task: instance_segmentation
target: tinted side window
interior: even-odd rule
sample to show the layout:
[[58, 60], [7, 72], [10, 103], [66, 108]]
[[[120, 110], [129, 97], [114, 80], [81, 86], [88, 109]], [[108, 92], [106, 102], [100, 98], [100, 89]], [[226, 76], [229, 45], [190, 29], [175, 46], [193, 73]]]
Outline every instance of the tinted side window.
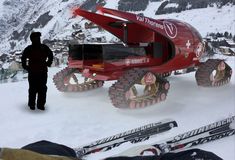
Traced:
[[146, 55], [146, 52], [144, 48], [138, 47], [126, 47], [122, 45], [104, 45], [103, 48], [104, 59], [107, 60], [113, 60], [124, 59], [129, 56], [142, 56]]
[[70, 57], [75, 60], [82, 60], [83, 59], [82, 56], [83, 58], [82, 53], [82, 45], [69, 45], [69, 57]]

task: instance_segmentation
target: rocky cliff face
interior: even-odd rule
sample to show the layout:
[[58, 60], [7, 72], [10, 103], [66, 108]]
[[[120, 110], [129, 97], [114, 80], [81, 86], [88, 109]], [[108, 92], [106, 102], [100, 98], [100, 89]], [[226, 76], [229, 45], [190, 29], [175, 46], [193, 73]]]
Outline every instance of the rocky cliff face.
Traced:
[[150, 2], [159, 2], [162, 4], [157, 8], [156, 14], [165, 14], [170, 13], [179, 12], [192, 9], [202, 8], [206, 8], [210, 6], [214, 6], [215, 5], [220, 8], [225, 5], [229, 3], [235, 5], [235, 1], [233, 0], [120, 0], [118, 3], [118, 8], [119, 10], [128, 11], [145, 11]]
[[157, 15], [162, 14], [177, 13], [188, 10], [203, 8], [211, 7], [215, 6], [219, 8], [220, 8], [228, 4], [232, 4], [235, 5], [235, 1], [233, 0], [170, 0], [168, 1], [164, 1], [157, 10], [155, 14]]
[[33, 30], [38, 30], [44, 32], [44, 38], [48, 38], [48, 39], [52, 38], [60, 31], [72, 22], [68, 20], [72, 17], [72, 8], [80, 5], [85, 0], [49, 0], [51, 1], [45, 0], [4, 0], [0, 6], [1, 9], [0, 14], [0, 38], [1, 42], [0, 48], [0, 52], [16, 49], [18, 45], [23, 45], [28, 43], [29, 35]]

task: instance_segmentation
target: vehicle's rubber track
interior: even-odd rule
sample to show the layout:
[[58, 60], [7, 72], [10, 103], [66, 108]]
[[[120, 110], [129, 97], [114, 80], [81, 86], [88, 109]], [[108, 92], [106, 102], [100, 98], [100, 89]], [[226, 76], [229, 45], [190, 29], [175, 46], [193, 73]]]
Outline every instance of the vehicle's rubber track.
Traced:
[[113, 105], [118, 108], [140, 108], [155, 104], [165, 100], [170, 86], [169, 82], [165, 79], [159, 76], [160, 75], [155, 75], [156, 79], [155, 83], [157, 87], [156, 93], [139, 98], [132, 100], [134, 99], [128, 99], [125, 94], [129, 91], [132, 86], [136, 84], [140, 84], [141, 79], [150, 71], [143, 69], [132, 69], [126, 72], [125, 72], [123, 76], [118, 79], [109, 89], [109, 95]]
[[[94, 80], [81, 83], [78, 83], [78, 80], [74, 73], [78, 73], [80, 72], [76, 69], [72, 69], [67, 67], [65, 68], [59, 72], [53, 77], [53, 81], [57, 89], [62, 92], [80, 92], [89, 90], [101, 87], [103, 86], [104, 81]], [[72, 78], [75, 83], [70, 83], [70, 81]]]
[[[223, 61], [225, 60], [217, 59], [210, 59], [205, 62], [201, 64], [196, 72], [195, 77], [198, 85], [201, 86], [208, 87], [221, 86], [230, 82], [231, 77], [232, 73], [232, 69], [231, 68], [228, 64]], [[215, 73], [219, 75], [220, 73], [220, 76], [217, 76], [217, 77], [221, 77], [219, 78], [215, 78], [216, 76], [215, 76], [213, 76], [213, 72], [217, 72]], [[219, 65], [221, 65], [223, 66], [221, 71], [219, 71]]]

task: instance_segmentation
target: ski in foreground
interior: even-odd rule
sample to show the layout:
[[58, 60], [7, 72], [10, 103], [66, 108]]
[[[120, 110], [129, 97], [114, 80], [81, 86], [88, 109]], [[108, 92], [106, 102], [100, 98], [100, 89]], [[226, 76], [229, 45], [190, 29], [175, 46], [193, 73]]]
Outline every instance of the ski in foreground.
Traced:
[[127, 156], [131, 157], [131, 156], [152, 155], [161, 155], [170, 152], [176, 152], [182, 150], [201, 144], [216, 140], [233, 135], [235, 134], [235, 116], [230, 117], [199, 128], [184, 133], [157, 143], [155, 143], [148, 145], [144, 145], [133, 147], [117, 155], [115, 155], [115, 157], [120, 156]]
[[137, 128], [120, 133], [106, 138], [101, 139], [91, 143], [78, 148], [74, 149], [77, 155], [77, 157], [82, 157], [91, 153], [106, 151], [111, 149], [115, 147], [117, 147], [123, 143], [127, 142], [136, 143], [141, 142], [147, 140], [151, 137], [156, 136], [156, 134], [164, 132], [169, 130], [173, 128], [173, 127], [177, 127], [177, 122], [171, 119], [167, 119], [157, 123], [151, 123]]

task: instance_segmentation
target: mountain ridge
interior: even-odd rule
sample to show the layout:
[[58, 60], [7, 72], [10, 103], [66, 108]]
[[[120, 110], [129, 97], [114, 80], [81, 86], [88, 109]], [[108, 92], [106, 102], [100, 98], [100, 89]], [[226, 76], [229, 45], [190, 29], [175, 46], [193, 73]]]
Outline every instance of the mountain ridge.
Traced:
[[[184, 8], [186, 0], [140, 0], [133, 1], [129, 0], [80, 0], [60, 0], [62, 1], [52, 0], [48, 1], [44, 0], [37, 1], [33, 0], [17, 0], [13, 2], [9, 0], [4, 0], [0, 6], [3, 10], [0, 13], [0, 39], [2, 43], [0, 46], [0, 54], [13, 50], [22, 49], [25, 45], [29, 44], [29, 34], [34, 30], [43, 32], [43, 39], [65, 39], [72, 38], [72, 33], [77, 30], [72, 29], [74, 25], [78, 24], [82, 27], [85, 22], [81, 22], [81, 18], [74, 17], [72, 14], [72, 9], [79, 6], [87, 10], [95, 11], [95, 6], [98, 4], [110, 8], [133, 12], [138, 13], [142, 13], [146, 16], [154, 17], [173, 18], [178, 18], [184, 16], [188, 13], [189, 14], [195, 10], [199, 10], [206, 9], [210, 10], [212, 8], [218, 12], [224, 12], [223, 8], [230, 6], [229, 8], [233, 13], [235, 0], [207, 0], [202, 3], [202, 0], [197, 0], [199, 9], [194, 9], [196, 3], [192, 0], [189, 0], [186, 6], [191, 6], [188, 4], [192, 4], [191, 7]], [[228, 29], [229, 32], [234, 32], [235, 16], [231, 16], [231, 31]], [[144, 11], [135, 6], [140, 5], [145, 7]], [[190, 20], [184, 19], [189, 23], [194, 23], [192, 18]], [[216, 21], [219, 17], [214, 16], [214, 17], [210, 19]], [[202, 7], [206, 5], [207, 9]], [[131, 10], [136, 7], [135, 11]], [[168, 12], [170, 13], [164, 14], [160, 14]], [[94, 34], [100, 34], [99, 32]]]

